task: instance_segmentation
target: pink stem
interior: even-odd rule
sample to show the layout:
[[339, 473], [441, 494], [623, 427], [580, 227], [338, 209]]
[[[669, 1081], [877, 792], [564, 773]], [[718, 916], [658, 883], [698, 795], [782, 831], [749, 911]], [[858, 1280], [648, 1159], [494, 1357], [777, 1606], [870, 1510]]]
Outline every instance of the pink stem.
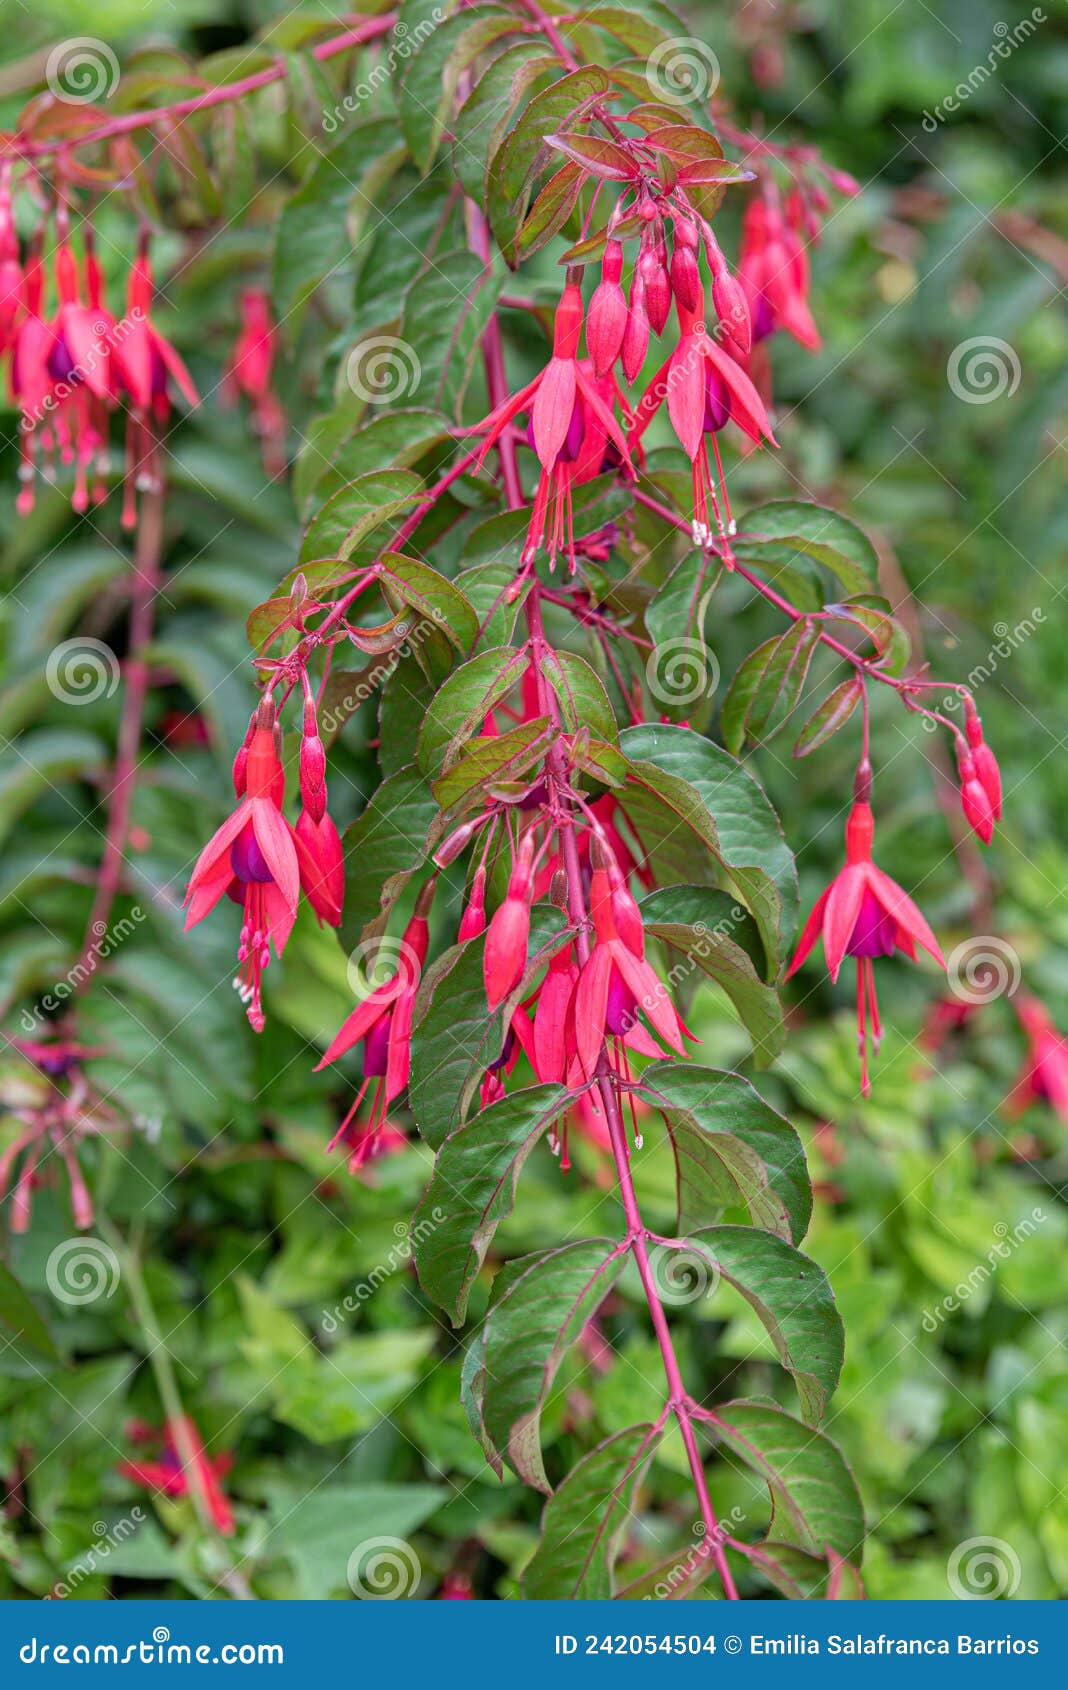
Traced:
[[[118, 115], [104, 121], [96, 128], [79, 133], [75, 142], [79, 148], [159, 123], [169, 123], [244, 96], [284, 78], [288, 73], [286, 65], [279, 63], [233, 83], [223, 84], [171, 105]], [[391, 13], [364, 21], [342, 34], [321, 43], [312, 49], [312, 55], [319, 63], [360, 44], [387, 34], [393, 27], [397, 14]], [[31, 142], [16, 136], [12, 138], [12, 148], [23, 158], [30, 159], [47, 156], [70, 146], [71, 138], [67, 135]]]

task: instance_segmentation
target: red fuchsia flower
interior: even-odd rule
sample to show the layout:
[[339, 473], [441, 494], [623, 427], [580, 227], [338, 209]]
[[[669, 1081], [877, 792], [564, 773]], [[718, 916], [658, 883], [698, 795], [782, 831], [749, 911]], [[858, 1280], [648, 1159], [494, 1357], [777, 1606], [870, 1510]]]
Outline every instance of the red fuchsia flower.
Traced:
[[[429, 944], [428, 914], [434, 896], [435, 882], [432, 878], [422, 889], [398, 947], [397, 966], [390, 976], [368, 994], [348, 1017], [318, 1063], [317, 1072], [363, 1041], [363, 1082], [349, 1110], [327, 1148], [331, 1150], [343, 1142], [350, 1150], [349, 1168], [355, 1172], [378, 1151], [387, 1123], [387, 1110], [409, 1083], [411, 1057], [411, 1034], [413, 1006]], [[372, 1084], [374, 1088], [370, 1114], [366, 1121], [358, 1124], [356, 1117]]]
[[808, 305], [810, 279], [807, 252], [798, 232], [798, 202], [791, 196], [787, 217], [776, 199], [758, 195], [749, 201], [743, 219], [741, 248], [737, 272], [749, 300], [753, 341], [759, 343], [781, 328], [808, 350], [819, 350], [821, 338]]
[[628, 314], [627, 300], [620, 283], [624, 253], [621, 243], [610, 239], [606, 244], [602, 261], [601, 280], [591, 297], [586, 320], [586, 340], [595, 378], [606, 376], [615, 364], [621, 352]]
[[45, 277], [42, 256], [42, 237], [38, 234], [32, 242], [22, 279], [19, 313], [12, 340], [10, 372], [11, 393], [20, 408], [20, 480], [23, 484], [17, 497], [16, 506], [19, 514], [27, 514], [34, 506], [37, 453], [39, 443], [50, 454], [54, 439], [48, 420], [53, 383], [48, 363], [53, 345], [53, 333], [42, 313]]
[[524, 836], [510, 875], [506, 896], [490, 920], [486, 933], [483, 961], [484, 981], [489, 1009], [494, 1011], [519, 985], [526, 967], [530, 928], [533, 886], [532, 867], [535, 842], [534, 830], [530, 829]]
[[[233, 1456], [228, 1451], [210, 1458], [205, 1451], [196, 1424], [185, 1415], [180, 1421], [169, 1420], [162, 1431], [136, 1421], [128, 1429], [128, 1435], [137, 1443], [163, 1442], [162, 1454], [156, 1459], [119, 1462], [117, 1471], [148, 1489], [176, 1498], [198, 1494], [217, 1530], [227, 1536], [234, 1534], [235, 1524], [230, 1503], [220, 1484], [233, 1465]], [[182, 1454], [183, 1445], [189, 1458], [189, 1466]]]
[[474, 1593], [470, 1577], [465, 1573], [458, 1571], [453, 1571], [446, 1574], [439, 1596], [439, 1600], [472, 1600]]
[[159, 484], [156, 431], [164, 429], [170, 417], [172, 382], [192, 408], [199, 404], [199, 396], [183, 359], [151, 321], [153, 282], [148, 253], [148, 236], [145, 230], [140, 237], [138, 253], [129, 273], [125, 313], [113, 339], [112, 353], [117, 383], [128, 395], [130, 407], [127, 422], [126, 471], [123, 522], [128, 527], [135, 523], [135, 491], [153, 489]]
[[[708, 511], [710, 504], [722, 545], [723, 561], [729, 569], [733, 565], [728, 536], [734, 531], [716, 435], [731, 420], [758, 446], [763, 439], [777, 446], [762, 400], [748, 375], [707, 333], [704, 320], [703, 288], [697, 286], [695, 307], [691, 309], [677, 301], [681, 335], [674, 351], [648, 386], [636, 409], [631, 441], [639, 439], [666, 397], [671, 424], [693, 467], [693, 533], [695, 544], [706, 546], [713, 540]], [[707, 455], [711, 440], [723, 509], [720, 504]]]
[[273, 701], [265, 697], [255, 714], [247, 743], [235, 760], [234, 784], [239, 803], [202, 851], [188, 883], [186, 931], [210, 914], [224, 894], [244, 907], [239, 953], [240, 968], [233, 984], [247, 1007], [249, 1021], [257, 1032], [265, 1026], [261, 995], [262, 976], [270, 961], [271, 946], [280, 958], [294, 923], [302, 882], [306, 891], [319, 887], [322, 867], [281, 813], [285, 777], [280, 758], [281, 731], [277, 723]]
[[341, 921], [345, 881], [343, 850], [337, 828], [327, 809], [326, 760], [325, 749], [319, 736], [314, 699], [306, 698], [299, 764], [300, 787], [303, 807], [295, 828], [296, 838], [305, 851], [302, 861], [302, 887], [320, 922], [338, 927]]
[[269, 477], [281, 475], [286, 468], [285, 445], [286, 429], [284, 411], [271, 383], [276, 351], [276, 335], [268, 295], [261, 289], [246, 289], [241, 294], [239, 331], [230, 360], [223, 372], [221, 394], [224, 403], [235, 406], [241, 393], [248, 398], [254, 429], [261, 439], [264, 468]]
[[[787, 979], [802, 965], [822, 933], [827, 967], [834, 982], [846, 955], [857, 958], [857, 1009], [862, 1093], [869, 1095], [868, 1054], [869, 1033], [873, 1049], [878, 1050], [881, 1034], [872, 959], [901, 950], [914, 961], [918, 944], [944, 968], [946, 964], [936, 938], [921, 912], [898, 884], [873, 864], [871, 855], [874, 829], [872, 811], [866, 797], [857, 797], [846, 825], [846, 864], [817, 901], [808, 918], [786, 974]], [[860, 773], [857, 784], [858, 793], [870, 792], [870, 774]]]
[[12, 213], [11, 186], [11, 162], [7, 161], [0, 169], [0, 356], [10, 347], [21, 298], [22, 272], [19, 244]]
[[1006, 1105], [1011, 1115], [1020, 1114], [1031, 1102], [1042, 1101], [1048, 1104], [1062, 1121], [1068, 1121], [1068, 1042], [1058, 1031], [1046, 1007], [1034, 997], [1021, 992], [1013, 1000], [1017, 1016], [1028, 1040], [1027, 1057]]
[[999, 768], [995, 755], [984, 739], [982, 725], [970, 694], [965, 694], [965, 726], [975, 777], [985, 792], [993, 821], [1000, 820], [1002, 815], [1002, 782]]
[[958, 765], [962, 811], [971, 829], [985, 845], [992, 841], [995, 823], [994, 811], [987, 791], [979, 778], [974, 757], [965, 749], [958, 748]]
[[604, 1044], [610, 1040], [620, 1070], [627, 1074], [625, 1050], [656, 1058], [664, 1053], [640, 1022], [643, 1014], [660, 1040], [682, 1055], [686, 1030], [673, 1005], [668, 990], [644, 956], [644, 933], [641, 915], [615, 864], [610, 864], [599, 842], [594, 843], [588, 906], [594, 929], [594, 943], [575, 985], [567, 1036], [567, 1080], [572, 1085], [593, 1079]]
[[543, 545], [548, 550], [551, 566], [559, 552], [566, 549], [572, 572], [577, 568], [571, 503], [576, 461], [581, 458], [587, 431], [597, 429], [617, 448], [622, 463], [631, 468], [626, 438], [578, 355], [583, 318], [580, 271], [570, 272], [555, 315], [553, 355], [543, 371], [531, 382], [497, 408], [470, 432], [486, 434], [478, 459], [480, 464], [508, 425], [524, 410], [529, 410], [528, 439], [542, 466], [522, 561], [527, 566]]
[[[82, 301], [76, 262], [67, 240], [62, 238], [55, 253], [55, 280], [58, 309], [52, 324], [52, 343], [48, 358], [48, 371], [53, 383], [50, 399], [62, 462], [75, 464], [75, 485], [71, 503], [75, 510], [82, 513], [89, 504], [88, 473], [94, 462], [101, 468], [107, 444], [109, 407], [113, 397], [110, 338], [115, 326], [105, 312], [100, 299], [101, 278], [90, 238], [86, 256], [87, 272], [92, 278], [89, 303]], [[100, 503], [106, 492], [99, 475], [93, 496]]]

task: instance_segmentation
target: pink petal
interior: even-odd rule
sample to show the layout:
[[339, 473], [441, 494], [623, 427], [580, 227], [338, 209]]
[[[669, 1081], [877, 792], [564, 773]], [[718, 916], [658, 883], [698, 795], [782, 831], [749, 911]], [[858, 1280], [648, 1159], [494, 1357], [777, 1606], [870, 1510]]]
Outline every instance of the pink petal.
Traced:
[[574, 995], [574, 1031], [576, 1053], [584, 1080], [593, 1077], [605, 1036], [605, 1022], [612, 962], [611, 951], [607, 945], [597, 944], [580, 972]]
[[873, 864], [868, 867], [869, 882], [886, 909], [906, 935], [925, 949], [945, 969], [946, 962], [933, 931], [915, 904], [894, 880]]
[[219, 871], [219, 864], [225, 853], [227, 864], [229, 848], [248, 820], [251, 808], [251, 801], [246, 799], [241, 801], [219, 828], [203, 849], [191, 874], [187, 891], [187, 899], [190, 899], [204, 881], [214, 881]]
[[536, 452], [543, 469], [549, 470], [554, 466], [568, 434], [576, 396], [576, 366], [574, 360], [553, 357], [547, 366], [539, 383], [532, 414], [532, 429]]
[[298, 861], [291, 830], [280, 812], [271, 800], [266, 798], [254, 798], [250, 801], [253, 826], [256, 841], [276, 883], [290, 907], [295, 910], [299, 896], [300, 885]]
[[835, 878], [828, 890], [823, 926], [825, 957], [832, 980], [836, 981], [846, 949], [854, 930], [862, 901], [869, 863], [847, 865]]
[[672, 426], [689, 459], [696, 458], [704, 437], [705, 393], [706, 371], [697, 336], [689, 335], [682, 338], [672, 358], [668, 378], [667, 404]]

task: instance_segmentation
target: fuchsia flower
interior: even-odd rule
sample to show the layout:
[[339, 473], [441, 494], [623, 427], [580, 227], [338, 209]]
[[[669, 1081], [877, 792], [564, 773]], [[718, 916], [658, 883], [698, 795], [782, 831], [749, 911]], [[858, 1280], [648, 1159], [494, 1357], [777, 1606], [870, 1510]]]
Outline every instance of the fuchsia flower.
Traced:
[[807, 252], [798, 232], [804, 211], [797, 196], [790, 195], [785, 216], [776, 198], [756, 196], [748, 202], [743, 218], [741, 247], [737, 273], [749, 300], [754, 342], [760, 342], [781, 328], [804, 347], [815, 352], [821, 345], [821, 338], [808, 305], [810, 278]]
[[605, 853], [595, 842], [588, 903], [595, 934], [594, 945], [578, 976], [573, 995], [571, 1015], [565, 1039], [567, 1056], [566, 1073], [570, 1085], [593, 1079], [603, 1044], [613, 1042], [618, 1063], [625, 1065], [624, 1048], [656, 1059], [664, 1054], [639, 1019], [643, 1014], [660, 1040], [682, 1055], [687, 1031], [672, 1004], [668, 990], [644, 956], [644, 932], [641, 915], [616, 865], [607, 862]]
[[[853, 805], [846, 827], [846, 864], [817, 901], [808, 918], [786, 974], [787, 979], [801, 966], [822, 934], [827, 967], [834, 982], [846, 955], [857, 958], [857, 1009], [862, 1093], [869, 1095], [868, 1038], [870, 1033], [873, 1049], [878, 1050], [881, 1034], [872, 960], [900, 949], [913, 961], [919, 944], [944, 968], [946, 963], [934, 934], [920, 911], [903, 890], [871, 861], [874, 826], [871, 808], [866, 799], [858, 799]], [[858, 789], [870, 789], [870, 778], [858, 777]]]
[[280, 958], [292, 929], [302, 887], [322, 919], [340, 920], [340, 908], [335, 902], [340, 845], [335, 836], [318, 834], [311, 848], [306, 835], [293, 828], [283, 816], [284, 774], [281, 762], [281, 732], [270, 697], [260, 702], [247, 741], [235, 760], [234, 786], [240, 802], [204, 848], [189, 880], [187, 930], [209, 915], [224, 894], [244, 907], [235, 989], [246, 1004], [249, 1021], [257, 1032], [265, 1026], [261, 995], [262, 976], [270, 961], [271, 947]]
[[491, 918], [486, 933], [483, 962], [484, 981], [489, 1009], [495, 1010], [519, 985], [526, 967], [530, 927], [533, 884], [531, 872], [535, 839], [533, 829], [524, 836], [510, 876], [506, 896]]
[[281, 475], [285, 469], [285, 414], [272, 385], [272, 376], [276, 347], [276, 336], [268, 295], [261, 289], [247, 289], [242, 292], [240, 305], [241, 327], [222, 378], [221, 395], [224, 403], [234, 405], [242, 393], [249, 400], [253, 426], [261, 440], [264, 468], [269, 477]]
[[[589, 454], [583, 451], [588, 434], [612, 444], [629, 470], [631, 463], [627, 442], [589, 367], [578, 356], [583, 319], [583, 305], [580, 285], [571, 271], [555, 314], [553, 355], [541, 374], [492, 412], [471, 432], [486, 434], [478, 459], [480, 464], [506, 428], [524, 409], [531, 411], [527, 437], [539, 460], [541, 471], [523, 555], [523, 564], [529, 564], [544, 544], [553, 564], [559, 551], [566, 549], [572, 572], [577, 568], [571, 502], [578, 460], [589, 470]], [[603, 456], [603, 445], [597, 456], [596, 474]]]
[[154, 288], [148, 253], [148, 233], [141, 232], [138, 253], [129, 273], [125, 315], [113, 341], [112, 356], [118, 385], [128, 395], [130, 406], [127, 422], [127, 448], [123, 523], [131, 527], [135, 519], [135, 492], [158, 484], [156, 429], [164, 429], [170, 417], [172, 382], [192, 408], [200, 402], [198, 393], [182, 357], [152, 323], [151, 312]]
[[[777, 446], [763, 402], [751, 380], [739, 364], [710, 337], [705, 327], [703, 289], [698, 281], [693, 288], [696, 302], [692, 308], [676, 299], [681, 332], [677, 346], [646, 389], [636, 409], [631, 441], [639, 439], [666, 397], [671, 424], [692, 465], [693, 495], [693, 533], [695, 544], [708, 545], [713, 537], [708, 512], [710, 501], [727, 568], [732, 566], [729, 538], [733, 526], [716, 435], [731, 420], [758, 446], [763, 439]], [[708, 444], [711, 439], [723, 507], [722, 512], [708, 458]]]
[[[422, 888], [398, 949], [397, 966], [388, 979], [369, 993], [346, 1020], [317, 1065], [318, 1072], [363, 1041], [363, 1082], [346, 1116], [328, 1146], [329, 1151], [342, 1142], [350, 1149], [350, 1168], [354, 1173], [378, 1150], [383, 1133], [388, 1127], [388, 1108], [406, 1087], [410, 1076], [412, 1011], [429, 943], [428, 915], [436, 886], [433, 879]], [[374, 1091], [370, 1115], [365, 1123], [356, 1123], [356, 1116], [373, 1081]]]
[[1068, 1042], [1059, 1032], [1045, 1006], [1034, 997], [1021, 992], [1013, 1000], [1016, 1013], [1028, 1040], [1028, 1053], [1020, 1074], [1007, 1102], [1009, 1114], [1020, 1114], [1032, 1101], [1045, 1101], [1063, 1121], [1068, 1121]]
[[[140, 1422], [134, 1422], [129, 1429], [130, 1438], [138, 1443], [162, 1440], [162, 1452], [158, 1459], [119, 1462], [117, 1471], [140, 1485], [171, 1497], [186, 1497], [196, 1491], [204, 1503], [217, 1530], [224, 1535], [232, 1535], [236, 1527], [230, 1503], [219, 1482], [232, 1469], [233, 1457], [228, 1451], [210, 1458], [205, 1451], [199, 1433], [192, 1419], [186, 1415], [180, 1422], [168, 1421], [165, 1431], [161, 1432]], [[186, 1468], [181, 1452], [182, 1444], [193, 1453], [191, 1466]]]

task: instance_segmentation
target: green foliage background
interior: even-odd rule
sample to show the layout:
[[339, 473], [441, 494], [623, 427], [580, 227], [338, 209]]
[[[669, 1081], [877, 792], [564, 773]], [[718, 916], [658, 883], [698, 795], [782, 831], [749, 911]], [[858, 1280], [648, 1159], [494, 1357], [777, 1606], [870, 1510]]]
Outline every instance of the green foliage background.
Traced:
[[[299, 521], [287, 488], [267, 485], [243, 423], [210, 399], [232, 330], [236, 286], [267, 268], [276, 203], [268, 187], [242, 229], [162, 246], [183, 270], [163, 313], [209, 399], [174, 436], [167, 569], [145, 776], [137, 787], [138, 883], [122, 907], [145, 912], [81, 1003], [80, 1036], [108, 1050], [93, 1076], [138, 1125], [131, 1138], [99, 1141], [85, 1159], [124, 1272], [112, 1297], [77, 1309], [54, 1301], [44, 1279], [49, 1251], [73, 1232], [63, 1183], [37, 1192], [31, 1233], [8, 1241], [7, 1262], [38, 1302], [63, 1357], [26, 1367], [0, 1352], [0, 1469], [13, 1493], [0, 1534], [0, 1591], [43, 1596], [142, 1495], [117, 1473], [131, 1417], [160, 1421], [140, 1284], [172, 1356], [183, 1400], [213, 1447], [231, 1449], [239, 1534], [227, 1551], [200, 1531], [186, 1502], [162, 1503], [76, 1587], [75, 1595], [220, 1594], [229, 1555], [262, 1596], [347, 1596], [346, 1559], [361, 1538], [393, 1533], [417, 1544], [426, 1596], [459, 1564], [483, 1596], [510, 1597], [536, 1539], [538, 1499], [487, 1469], [459, 1408], [460, 1340], [430, 1311], [407, 1263], [403, 1225], [428, 1177], [421, 1147], [384, 1161], [363, 1185], [323, 1154], [344, 1089], [311, 1071], [318, 1046], [350, 1006], [344, 953], [303, 921], [268, 993], [270, 1035], [254, 1039], [229, 988], [233, 935], [222, 920], [183, 940], [178, 905], [187, 864], [228, 805], [228, 761], [250, 709], [243, 619], [293, 563]], [[978, 677], [977, 700], [1006, 775], [1006, 818], [989, 858], [999, 888], [991, 929], [1018, 953], [1027, 982], [1068, 1025], [1063, 679], [1064, 435], [1068, 395], [1067, 272], [1008, 236], [1000, 216], [1022, 212], [1065, 240], [1061, 91], [1068, 65], [1059, 7], [943, 122], [923, 122], [998, 41], [996, 4], [808, 0], [775, 89], [755, 90], [725, 5], [683, 6], [694, 32], [714, 46], [739, 114], [754, 103], [775, 138], [810, 138], [864, 183], [863, 197], [834, 211], [815, 261], [814, 303], [826, 344], [817, 357], [775, 344], [783, 450], [732, 471], [737, 503], [796, 494], [835, 502], [880, 539], [891, 598], [909, 590], [933, 672]], [[932, 1069], [915, 1040], [938, 979], [893, 962], [883, 972], [887, 1034], [870, 1105], [858, 1105], [852, 1014], [815, 968], [796, 981], [791, 1043], [761, 1087], [801, 1130], [822, 1186], [807, 1247], [829, 1273], [847, 1326], [847, 1369], [827, 1425], [856, 1470], [871, 1529], [865, 1579], [872, 1596], [943, 1596], [953, 1549], [976, 1535], [1004, 1539], [1021, 1562], [1018, 1596], [1053, 1597], [1068, 1590], [1068, 1314], [1065, 1126], [1041, 1107], [1011, 1124], [1001, 1108], [1024, 1054], [1008, 1002], [997, 999]], [[101, 841], [100, 779], [114, 741], [119, 695], [74, 710], [52, 700], [43, 677], [49, 651], [76, 630], [121, 645], [123, 552], [113, 509], [78, 523], [58, 490], [15, 520], [15, 414], [6, 411], [0, 506], [7, 684], [0, 710], [0, 1002], [7, 1026], [68, 971], [86, 918]], [[875, 718], [881, 862], [918, 896], [948, 949], [969, 932], [969, 898], [938, 809], [930, 740], [884, 697]], [[298, 444], [312, 416], [332, 409], [344, 352], [410, 278], [419, 251], [373, 219], [280, 373]], [[616, 1351], [606, 1370], [572, 1357], [547, 1414], [550, 1469], [562, 1473], [584, 1447], [660, 1407], [659, 1366], [635, 1289], [625, 1279], [605, 1325]], [[269, 18], [269, 6], [71, 4], [17, 9], [20, 58], [73, 31], [107, 38], [122, 57], [151, 38], [201, 53], [239, 43]], [[808, 902], [837, 864], [854, 742], [849, 731], [803, 764], [791, 763], [785, 734], [753, 759], [795, 846]], [[576, 1175], [539, 1153], [495, 1248], [505, 1256], [618, 1224], [592, 1152], [580, 1148]], [[751, 1394], [781, 1390], [761, 1331], [724, 1287], [700, 1323], [679, 1311], [685, 1364], [707, 1390], [735, 1376]], [[658, 1457], [628, 1546], [636, 1569], [692, 1539], [684, 1462], [670, 1440]], [[953, 348], [980, 334], [1007, 341], [1020, 361], [1019, 389], [988, 404], [962, 403], [946, 382]], [[717, 597], [711, 637], [725, 676], [780, 623], [733, 584]], [[370, 712], [345, 731], [330, 784], [340, 824], [359, 813], [376, 781]], [[744, 1064], [745, 1042], [719, 993], [707, 987], [690, 1014], [709, 1065]], [[274, 169], [300, 176], [302, 112], [279, 99], [259, 121]], [[718, 1509], [759, 1523], [766, 1505], [747, 1479], [716, 1461], [710, 1475]], [[670, 1222], [669, 1168], [653, 1133], [636, 1166], [653, 1213]], [[102, 220], [104, 260], [117, 281], [130, 223], [114, 208]], [[433, 218], [433, 193], [398, 181], [414, 236]], [[209, 724], [210, 747], [178, 743], [173, 724], [194, 708]], [[0, 65], [5, 121], [19, 108], [20, 63]], [[991, 1269], [993, 1246], [1038, 1212], [1042, 1219]], [[2, 1063], [3, 1100], [17, 1102], [26, 1066]], [[532, 269], [551, 297], [552, 249]]]

